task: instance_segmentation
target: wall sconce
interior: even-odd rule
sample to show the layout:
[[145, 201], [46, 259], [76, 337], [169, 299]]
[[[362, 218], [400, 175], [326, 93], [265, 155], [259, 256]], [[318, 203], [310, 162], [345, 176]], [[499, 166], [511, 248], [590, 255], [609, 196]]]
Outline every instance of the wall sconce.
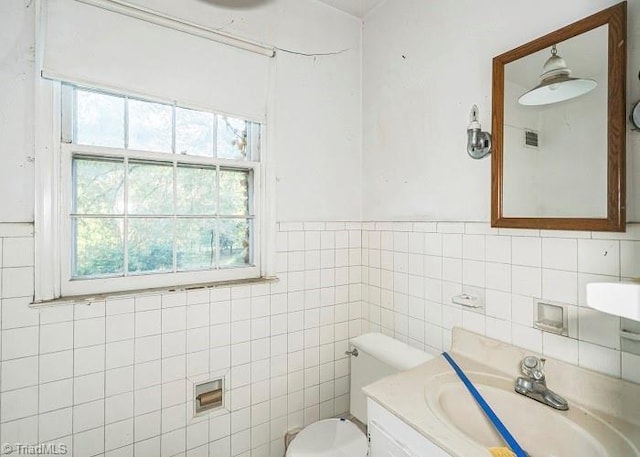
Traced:
[[491, 153], [492, 142], [490, 133], [481, 131], [481, 126], [478, 120], [478, 107], [473, 104], [470, 114], [470, 123], [467, 130], [468, 141], [467, 144], [467, 153], [474, 159], [482, 159]]

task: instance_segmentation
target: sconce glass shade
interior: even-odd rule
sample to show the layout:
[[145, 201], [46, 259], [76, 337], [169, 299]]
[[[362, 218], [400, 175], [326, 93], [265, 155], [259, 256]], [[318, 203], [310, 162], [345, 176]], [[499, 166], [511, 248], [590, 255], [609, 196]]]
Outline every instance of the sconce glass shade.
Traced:
[[559, 102], [571, 99], [587, 93], [597, 87], [597, 81], [590, 79], [574, 78], [570, 76], [571, 72], [563, 58], [557, 55], [555, 44], [552, 49], [552, 55], [546, 62], [543, 68], [543, 72], [540, 76], [540, 84], [524, 94], [518, 100], [518, 104], [529, 106], [545, 105]]
[[470, 123], [467, 129], [467, 134], [468, 138], [467, 145], [467, 153], [474, 159], [482, 159], [491, 153], [492, 145], [491, 133], [481, 131], [481, 126], [478, 120], [479, 111], [477, 106], [473, 104], [469, 117]]

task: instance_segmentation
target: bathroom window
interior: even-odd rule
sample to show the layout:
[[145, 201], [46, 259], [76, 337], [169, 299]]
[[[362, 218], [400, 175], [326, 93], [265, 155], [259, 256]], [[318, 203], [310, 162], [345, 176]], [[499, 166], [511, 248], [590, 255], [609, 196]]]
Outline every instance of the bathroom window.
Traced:
[[61, 201], [63, 208], [60, 224], [61, 239], [62, 295], [72, 295], [233, 280], [259, 277], [260, 201], [260, 161], [261, 125], [252, 121], [185, 106], [63, 84], [61, 94]]

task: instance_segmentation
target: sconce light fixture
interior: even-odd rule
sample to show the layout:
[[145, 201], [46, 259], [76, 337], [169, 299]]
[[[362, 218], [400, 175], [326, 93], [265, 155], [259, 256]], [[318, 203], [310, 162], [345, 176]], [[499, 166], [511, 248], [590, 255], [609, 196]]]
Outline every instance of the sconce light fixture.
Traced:
[[571, 72], [564, 59], [557, 54], [556, 45], [552, 45], [551, 56], [545, 63], [543, 67], [543, 71], [540, 77], [540, 83], [535, 87], [521, 96], [518, 100], [519, 104], [529, 106], [545, 105], [559, 102], [571, 99], [585, 94], [597, 87], [597, 81], [590, 79], [574, 78], [570, 76]]
[[468, 141], [467, 144], [467, 153], [474, 159], [482, 159], [491, 153], [491, 148], [492, 144], [491, 139], [491, 133], [481, 131], [481, 126], [478, 120], [478, 107], [473, 104], [470, 114], [470, 123], [467, 130]]

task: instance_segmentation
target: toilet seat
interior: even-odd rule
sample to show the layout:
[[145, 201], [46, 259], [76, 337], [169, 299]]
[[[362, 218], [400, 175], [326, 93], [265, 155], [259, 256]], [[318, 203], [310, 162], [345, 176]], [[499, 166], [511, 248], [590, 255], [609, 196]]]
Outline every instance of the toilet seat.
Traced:
[[366, 457], [368, 449], [366, 436], [355, 424], [345, 419], [325, 419], [305, 427], [293, 440], [286, 451], [286, 457]]

